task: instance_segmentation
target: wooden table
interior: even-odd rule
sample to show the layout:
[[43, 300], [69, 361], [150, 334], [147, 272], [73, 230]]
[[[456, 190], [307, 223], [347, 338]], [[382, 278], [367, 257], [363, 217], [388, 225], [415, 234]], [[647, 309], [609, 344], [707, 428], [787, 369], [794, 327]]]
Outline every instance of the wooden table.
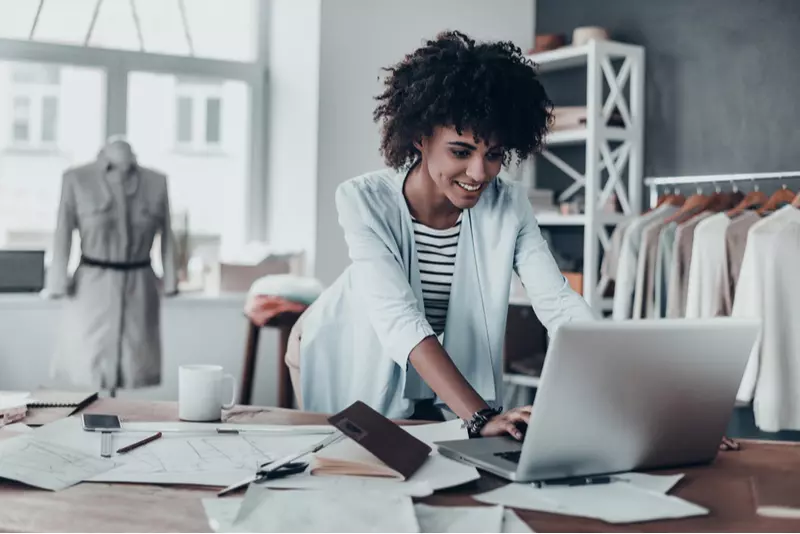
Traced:
[[[32, 489], [20, 484], [1, 482], [0, 487], [0, 531], [31, 532], [45, 531], [70, 532], [208, 532], [209, 528], [200, 499], [216, 495], [212, 488], [118, 484], [83, 483], [58, 493]], [[637, 532], [760, 531], [800, 531], [800, 521], [762, 518], [756, 515], [749, 477], [774, 472], [800, 473], [800, 445], [778, 443], [744, 442], [742, 451], [721, 453], [714, 465], [681, 470], [687, 475], [672, 493], [711, 510], [708, 517], [626, 525], [609, 525], [599, 521], [520, 510], [519, 515], [537, 532], [602, 532], [625, 531]], [[106, 399], [100, 399], [84, 410], [90, 413], [116, 413], [128, 421], [177, 421], [177, 404]], [[234, 408], [226, 414], [225, 421], [241, 423], [293, 424], [318, 424], [324, 422], [324, 416], [276, 408], [248, 407]], [[469, 496], [504, 484], [499, 478], [484, 475], [480, 480], [466, 486], [438, 493], [422, 501], [434, 505], [480, 505]]]

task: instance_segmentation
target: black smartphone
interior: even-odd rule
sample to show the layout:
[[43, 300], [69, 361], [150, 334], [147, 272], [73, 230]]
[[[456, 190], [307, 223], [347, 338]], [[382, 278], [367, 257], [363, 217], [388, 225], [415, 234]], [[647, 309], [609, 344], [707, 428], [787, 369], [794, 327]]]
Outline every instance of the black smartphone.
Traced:
[[82, 417], [83, 429], [87, 431], [111, 432], [120, 431], [121, 429], [121, 422], [119, 416], [102, 414], [83, 414]]

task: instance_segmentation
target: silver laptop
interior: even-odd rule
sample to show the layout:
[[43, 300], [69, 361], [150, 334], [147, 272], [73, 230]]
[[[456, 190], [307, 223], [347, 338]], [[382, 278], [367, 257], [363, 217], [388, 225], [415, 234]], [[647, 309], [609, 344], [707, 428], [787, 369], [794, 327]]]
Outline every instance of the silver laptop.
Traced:
[[523, 482], [542, 481], [705, 463], [714, 459], [734, 408], [736, 394], [760, 327], [759, 321], [726, 318], [700, 320], [656, 320], [577, 322], [564, 325], [557, 331], [548, 350], [530, 421], [523, 443], [505, 437], [437, 442], [441, 454], [476, 466], [510, 480]]

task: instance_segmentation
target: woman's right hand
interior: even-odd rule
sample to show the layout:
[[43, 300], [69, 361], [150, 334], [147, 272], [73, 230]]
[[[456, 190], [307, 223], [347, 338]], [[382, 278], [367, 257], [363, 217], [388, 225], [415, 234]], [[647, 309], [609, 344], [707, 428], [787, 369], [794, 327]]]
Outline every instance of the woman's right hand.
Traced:
[[524, 436], [517, 426], [518, 423], [528, 424], [530, 417], [532, 406], [522, 406], [524, 407], [515, 408], [497, 415], [488, 421], [482, 429], [480, 433], [482, 437], [502, 436], [508, 434], [518, 440], [522, 440]]

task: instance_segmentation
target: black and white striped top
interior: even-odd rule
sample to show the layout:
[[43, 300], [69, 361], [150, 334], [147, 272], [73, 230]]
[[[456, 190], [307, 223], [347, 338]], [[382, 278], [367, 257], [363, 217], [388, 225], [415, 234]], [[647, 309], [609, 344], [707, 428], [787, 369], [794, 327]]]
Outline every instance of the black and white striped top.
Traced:
[[453, 227], [442, 230], [431, 228], [412, 218], [419, 267], [426, 318], [437, 336], [444, 332], [451, 288], [455, 265], [458, 240], [461, 226], [461, 214]]

